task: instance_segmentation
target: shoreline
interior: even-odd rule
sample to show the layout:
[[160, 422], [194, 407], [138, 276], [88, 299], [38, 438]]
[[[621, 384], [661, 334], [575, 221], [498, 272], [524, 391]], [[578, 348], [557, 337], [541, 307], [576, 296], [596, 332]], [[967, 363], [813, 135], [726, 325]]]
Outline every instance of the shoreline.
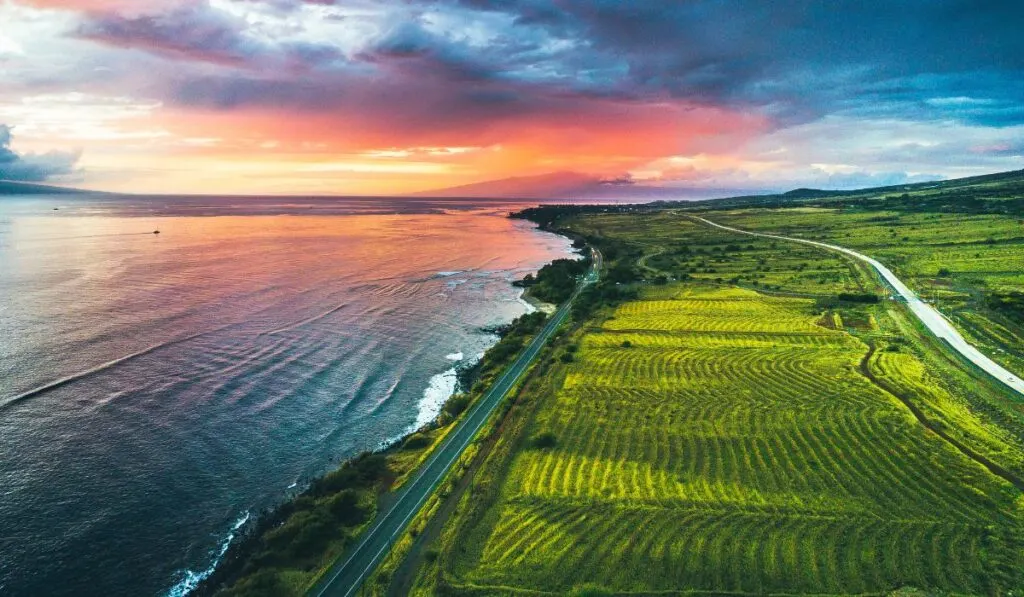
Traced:
[[[440, 431], [438, 435], [430, 440], [423, 453], [412, 467], [383, 486], [374, 489], [373, 500], [378, 506], [412, 474], [417, 470], [476, 400], [482, 395], [477, 386], [498, 365], [504, 366], [507, 358], [494, 359], [490, 352], [515, 332], [515, 325], [525, 317], [537, 312], [544, 313], [545, 319], [557, 310], [557, 306], [532, 297], [527, 289], [523, 289], [516, 300], [526, 308], [525, 313], [504, 324], [500, 332], [488, 332], [496, 339], [480, 356], [474, 355], [456, 360], [454, 366], [430, 377], [417, 406], [417, 419], [402, 433], [373, 448], [344, 459], [336, 467], [308, 480], [303, 487], [290, 486], [279, 503], [257, 514], [244, 510], [232, 527], [224, 536], [209, 566], [197, 572], [191, 569], [179, 570], [179, 579], [163, 595], [167, 597], [204, 596], [216, 594], [246, 578], [246, 574], [225, 572], [225, 567], [236, 565], [253, 554], [263, 534], [283, 524], [279, 518], [313, 490], [319, 483], [369, 457], [396, 457], [418, 437]], [[420, 425], [421, 405], [435, 385], [435, 379], [454, 377], [454, 386], [449, 394], [441, 400], [434, 400], [436, 411], [430, 420]], [[465, 395], [471, 399], [451, 420], [441, 423], [453, 398]], [[462, 373], [469, 370], [475, 370], [474, 379], [467, 384], [473, 387], [463, 388]], [[333, 565], [333, 558], [313, 576], [310, 586], [315, 584], [324, 570]], [[536, 231], [569, 238], [565, 235], [538, 225], [534, 222]], [[373, 521], [377, 514], [376, 509], [368, 522]], [[221, 574], [225, 574], [226, 578], [217, 578]]]
[[539, 311], [544, 313], [549, 316], [557, 310], [557, 305], [541, 301], [530, 294], [526, 288], [519, 297], [519, 300], [527, 305], [534, 311]]

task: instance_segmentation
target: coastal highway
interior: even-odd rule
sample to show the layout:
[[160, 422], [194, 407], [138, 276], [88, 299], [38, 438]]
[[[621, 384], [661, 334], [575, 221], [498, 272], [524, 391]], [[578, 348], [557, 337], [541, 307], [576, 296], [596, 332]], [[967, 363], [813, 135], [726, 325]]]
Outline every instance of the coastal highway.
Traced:
[[494, 409], [524, 372], [554, 332], [568, 316], [573, 302], [584, 287], [597, 281], [602, 263], [602, 255], [592, 248], [592, 267], [583, 277], [573, 295], [559, 307], [542, 329], [483, 397], [476, 401], [468, 413], [435, 451], [421, 466], [416, 476], [401, 489], [388, 510], [377, 518], [353, 549], [337, 562], [307, 594], [313, 597], [350, 597], [378, 564], [401, 534], [489, 418]]
[[952, 348], [966, 359], [1019, 394], [1024, 395], [1024, 380], [1000, 365], [982, 353], [974, 346], [967, 342], [949, 321], [936, 309], [922, 300], [884, 265], [871, 257], [840, 246], [798, 238], [752, 232], [722, 225], [701, 217], [691, 216], [696, 219], [717, 228], [737, 233], [811, 245], [843, 253], [870, 264], [879, 274], [906, 302], [912, 313], [937, 337], [947, 342]]

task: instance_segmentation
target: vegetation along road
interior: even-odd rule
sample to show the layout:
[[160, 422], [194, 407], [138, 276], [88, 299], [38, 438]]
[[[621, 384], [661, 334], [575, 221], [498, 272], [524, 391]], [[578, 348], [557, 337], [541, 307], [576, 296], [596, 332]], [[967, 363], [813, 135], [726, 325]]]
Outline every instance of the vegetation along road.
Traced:
[[998, 364], [965, 340], [947, 319], [936, 309], [922, 300], [884, 265], [868, 256], [840, 246], [798, 238], [752, 232], [722, 225], [701, 217], [693, 216], [698, 220], [720, 229], [743, 234], [806, 244], [840, 252], [851, 256], [870, 264], [895, 291], [903, 298], [914, 315], [936, 336], [945, 341], [957, 352], [972, 363], [1018, 393], [1024, 394], [1024, 380]]
[[327, 596], [350, 597], [372, 571], [445, 476], [489, 418], [495, 408], [529, 366], [541, 349], [570, 313], [573, 301], [583, 288], [597, 281], [601, 266], [601, 255], [595, 249], [592, 254], [592, 267], [582, 279], [575, 293], [561, 305], [543, 328], [457, 428], [423, 465], [418, 475], [401, 492], [390, 509], [379, 518], [356, 546], [313, 587], [309, 594], [316, 597]]

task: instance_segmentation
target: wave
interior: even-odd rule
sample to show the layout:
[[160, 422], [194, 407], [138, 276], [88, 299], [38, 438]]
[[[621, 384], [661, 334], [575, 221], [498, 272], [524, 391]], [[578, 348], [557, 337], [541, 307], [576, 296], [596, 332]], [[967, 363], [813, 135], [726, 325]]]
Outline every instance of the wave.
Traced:
[[184, 571], [182, 579], [167, 592], [166, 597], [185, 597], [214, 572], [233, 541], [237, 533], [250, 519], [250, 514], [247, 510], [241, 517], [234, 522], [229, 532], [221, 542], [212, 563], [206, 568], [198, 572], [188, 569]]
[[483, 352], [465, 361], [463, 352], [446, 355], [447, 360], [461, 361], [458, 365], [431, 377], [421, 399], [417, 405], [417, 416], [415, 420], [405, 431], [404, 435], [414, 432], [436, 419], [448, 399], [457, 392], [459, 384], [458, 375], [460, 369], [474, 366], [483, 356]]
[[284, 327], [260, 333], [259, 335], [272, 335], [291, 330], [302, 326], [325, 318], [347, 306], [347, 303], [343, 303], [317, 315], [307, 318]]
[[414, 422], [406, 429], [406, 433], [412, 433], [434, 420], [440, 413], [446, 401], [455, 393], [458, 383], [458, 369], [454, 367], [439, 374], [432, 376], [429, 381], [428, 386], [424, 391], [423, 396], [417, 405], [417, 416]]
[[203, 332], [162, 343], [155, 344], [143, 349], [106, 362], [79, 373], [73, 374], [56, 380], [13, 397], [0, 404], [0, 410], [4, 409], [23, 401], [45, 393], [51, 390], [88, 377], [120, 364], [163, 348], [189, 341], [202, 336], [209, 332]]

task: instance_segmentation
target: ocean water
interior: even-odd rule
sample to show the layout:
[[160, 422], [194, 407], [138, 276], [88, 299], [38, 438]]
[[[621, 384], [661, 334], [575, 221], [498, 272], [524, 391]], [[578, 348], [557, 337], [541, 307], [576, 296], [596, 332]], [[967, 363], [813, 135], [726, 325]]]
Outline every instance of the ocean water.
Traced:
[[481, 329], [506, 322], [528, 310], [510, 282], [571, 251], [566, 240], [504, 216], [513, 206], [499, 203], [425, 200], [119, 197], [99, 196], [0, 197], [0, 595], [181, 595], [215, 560], [244, 521], [356, 452], [379, 447], [433, 418], [455, 385], [454, 367], [482, 353], [496, 339]]

